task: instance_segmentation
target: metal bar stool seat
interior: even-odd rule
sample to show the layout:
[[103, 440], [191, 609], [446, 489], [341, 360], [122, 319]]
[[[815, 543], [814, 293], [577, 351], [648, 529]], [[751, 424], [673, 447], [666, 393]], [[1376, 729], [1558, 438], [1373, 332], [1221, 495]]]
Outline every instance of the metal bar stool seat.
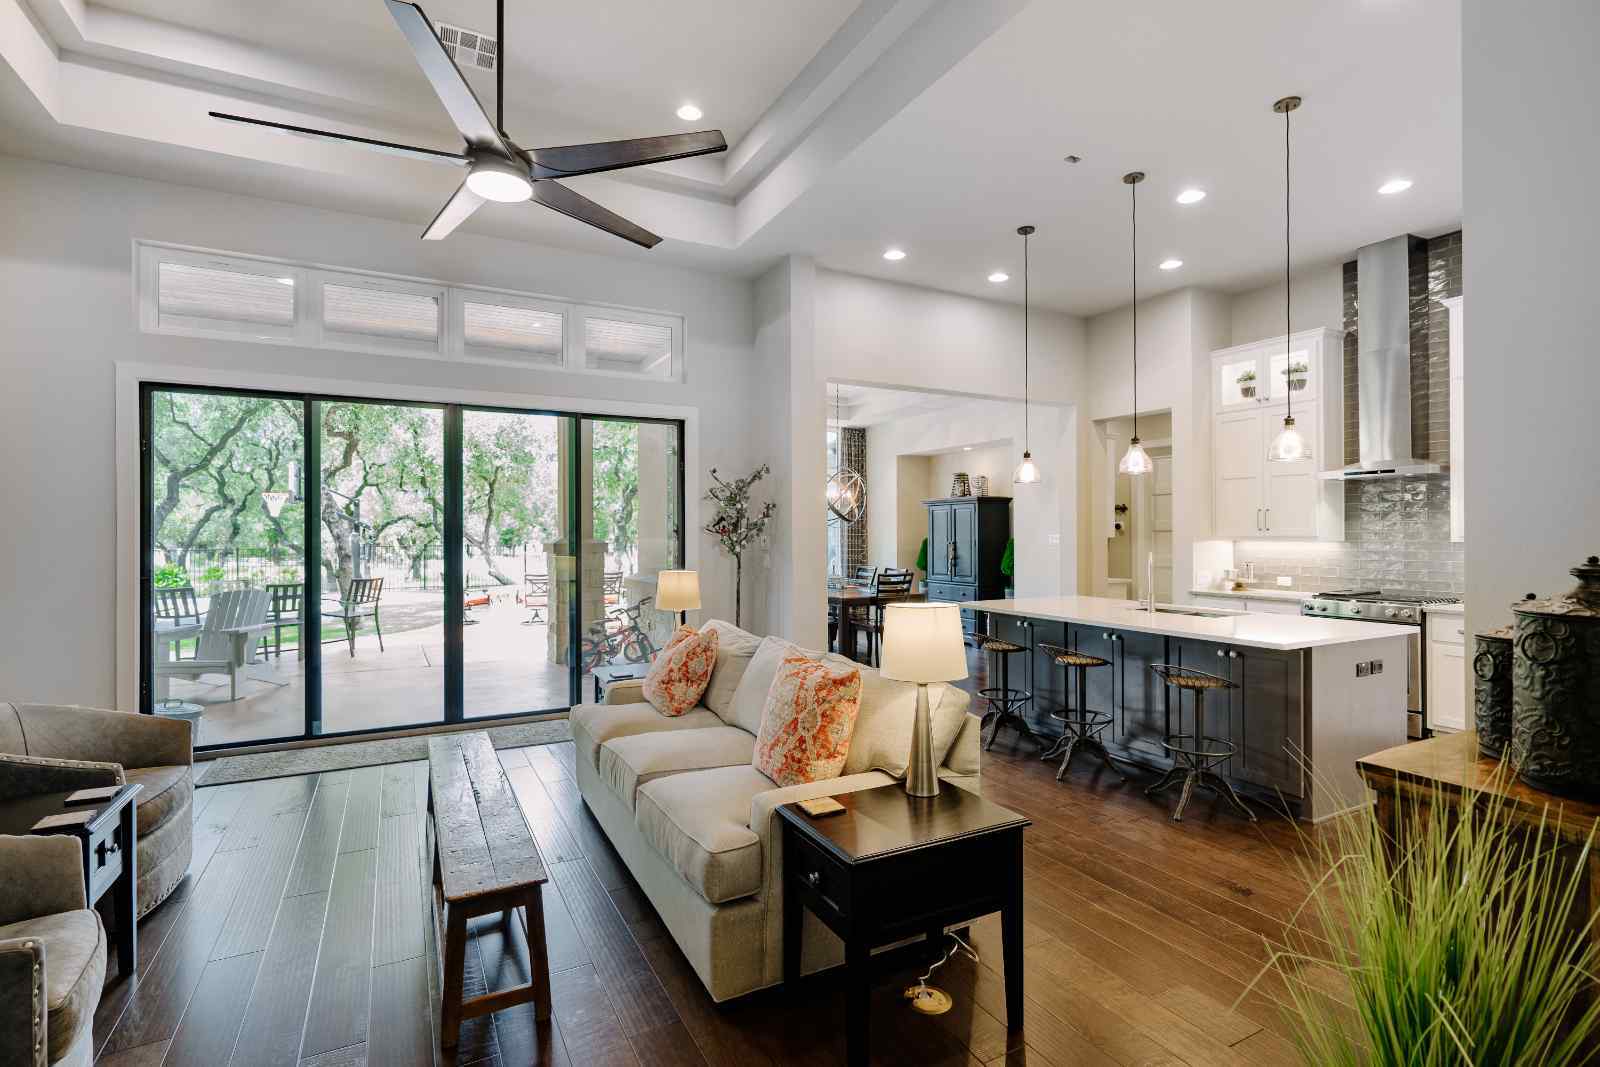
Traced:
[[1256, 815], [1243, 802], [1227, 780], [1215, 772], [1215, 768], [1232, 757], [1237, 749], [1229, 740], [1204, 734], [1204, 696], [1209, 691], [1239, 688], [1229, 679], [1190, 668], [1167, 664], [1152, 664], [1150, 669], [1179, 693], [1179, 724], [1181, 728], [1181, 698], [1184, 691], [1192, 692], [1194, 699], [1194, 730], [1166, 735], [1161, 745], [1174, 758], [1173, 766], [1160, 780], [1145, 790], [1147, 795], [1153, 795], [1178, 782], [1182, 783], [1180, 798], [1172, 817], [1174, 821], [1180, 821], [1195, 786], [1206, 789], [1230, 803], [1254, 823]]
[[985, 634], [977, 634], [976, 641], [978, 649], [991, 657], [990, 662], [995, 665], [994, 673], [999, 685], [978, 689], [976, 694], [989, 704], [980, 725], [991, 730], [984, 746], [986, 750], [992, 747], [1002, 727], [1009, 724], [1028, 740], [1039, 743], [1019, 711], [1032, 704], [1033, 697], [1031, 691], [1013, 688], [1009, 684], [1008, 660], [1014, 655], [1028, 653], [1028, 649], [1018, 644]]
[[1058, 782], [1062, 780], [1076, 751], [1087, 751], [1098, 755], [1102, 763], [1126, 782], [1126, 777], [1111, 759], [1099, 735], [1113, 723], [1112, 713], [1092, 710], [1087, 707], [1087, 671], [1093, 668], [1110, 666], [1110, 660], [1072, 649], [1042, 643], [1037, 647], [1056, 664], [1067, 669], [1069, 674], [1068, 694], [1075, 693], [1075, 700], [1059, 712], [1047, 711], [1048, 715], [1061, 723], [1063, 732], [1058, 740], [1040, 756], [1042, 760], [1050, 760], [1059, 756], [1061, 761], [1055, 777]]

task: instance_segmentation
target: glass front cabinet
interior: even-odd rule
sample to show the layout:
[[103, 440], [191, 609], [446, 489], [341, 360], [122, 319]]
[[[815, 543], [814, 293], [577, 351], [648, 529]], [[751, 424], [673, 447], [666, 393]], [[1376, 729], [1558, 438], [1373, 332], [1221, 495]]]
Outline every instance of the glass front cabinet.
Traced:
[[[1343, 482], [1319, 477], [1344, 466], [1343, 425], [1343, 331], [1317, 329], [1232, 347], [1212, 353], [1212, 424], [1213, 535], [1233, 539], [1281, 538], [1343, 540]], [[1310, 445], [1311, 456], [1301, 463], [1283, 464], [1266, 461], [1267, 447], [1281, 428], [1286, 410], [1291, 405], [1297, 426]]]

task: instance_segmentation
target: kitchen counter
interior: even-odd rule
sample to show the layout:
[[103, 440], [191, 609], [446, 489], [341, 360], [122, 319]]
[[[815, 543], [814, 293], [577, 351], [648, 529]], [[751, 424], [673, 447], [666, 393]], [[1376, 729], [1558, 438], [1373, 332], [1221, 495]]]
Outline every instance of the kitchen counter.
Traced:
[[1240, 590], [1206, 589], [1190, 589], [1190, 595], [1197, 596], [1222, 597], [1238, 599], [1269, 600], [1289, 602], [1301, 602], [1310, 598], [1313, 594], [1308, 592], [1277, 588], [1255, 587], [1248, 587]]
[[[1416, 635], [1413, 627], [1305, 616], [1235, 612], [1216, 617], [1144, 611], [1136, 602], [1097, 597], [1069, 596], [977, 601], [962, 605], [974, 611], [1137, 632], [1282, 651], [1301, 650], [1386, 638], [1404, 638]], [[1207, 610], [1178, 605], [1156, 605], [1184, 610]]]
[[1457, 603], [1453, 604], [1427, 605], [1424, 610], [1425, 614], [1442, 614], [1460, 616], [1464, 616], [1464, 603]]

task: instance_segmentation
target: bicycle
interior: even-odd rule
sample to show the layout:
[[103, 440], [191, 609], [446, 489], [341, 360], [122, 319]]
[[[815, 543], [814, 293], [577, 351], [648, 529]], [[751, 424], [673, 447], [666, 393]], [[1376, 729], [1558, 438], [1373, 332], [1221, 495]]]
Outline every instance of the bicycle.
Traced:
[[591, 625], [580, 641], [580, 661], [584, 670], [589, 671], [620, 658], [629, 663], [643, 663], [651, 659], [659, 650], [641, 623], [642, 612], [654, 597], [644, 597], [636, 605], [612, 608], [604, 618]]

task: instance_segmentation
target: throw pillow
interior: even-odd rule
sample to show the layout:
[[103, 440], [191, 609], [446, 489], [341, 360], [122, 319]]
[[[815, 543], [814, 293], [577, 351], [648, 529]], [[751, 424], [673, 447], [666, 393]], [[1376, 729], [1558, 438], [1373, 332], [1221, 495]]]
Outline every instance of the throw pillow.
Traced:
[[762, 639], [735, 688], [728, 713], [723, 720], [754, 734], [759, 733], [769, 692], [783, 660], [789, 656], [804, 656], [812, 659], [799, 646], [779, 637], [768, 636]]
[[713, 630], [718, 634], [718, 646], [716, 662], [711, 679], [702, 698], [703, 705], [731, 725], [738, 725], [732, 710], [734, 695], [761, 641], [759, 637], [721, 620], [711, 620], [704, 624], [701, 632]]
[[[898, 778], [904, 777], [909, 760], [915, 711], [917, 685], [908, 682], [884, 679], [878, 671], [864, 670], [861, 706], [843, 775], [879, 770]], [[932, 724], [933, 753], [936, 766], [942, 765], [965, 722], [970, 701], [963, 692], [945, 684], [937, 683], [929, 686], [929, 701]]]
[[662, 714], [674, 717], [682, 715], [695, 707], [708, 685], [715, 666], [719, 637], [715, 630], [700, 632], [683, 625], [653, 661], [644, 681], [642, 691], [644, 698]]
[[793, 655], [783, 659], [768, 694], [752, 760], [755, 767], [781, 787], [839, 777], [845, 764], [860, 703], [862, 684], [860, 668]]

